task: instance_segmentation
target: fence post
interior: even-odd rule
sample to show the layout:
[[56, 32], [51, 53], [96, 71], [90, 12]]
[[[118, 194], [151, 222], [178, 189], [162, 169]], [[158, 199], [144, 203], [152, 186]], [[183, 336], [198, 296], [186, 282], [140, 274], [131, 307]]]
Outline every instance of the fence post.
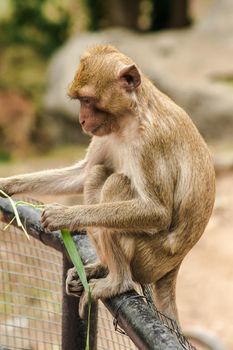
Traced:
[[[80, 319], [78, 312], [78, 305], [79, 299], [74, 297], [68, 296], [66, 293], [66, 288], [65, 284], [67, 272], [67, 270], [73, 266], [70, 261], [64, 253], [63, 258], [63, 266], [62, 289], [62, 340], [62, 350], [85, 350], [87, 325], [86, 320]], [[98, 312], [97, 308], [97, 304], [92, 303], [91, 316], [90, 339], [90, 350], [97, 350], [97, 316]]]

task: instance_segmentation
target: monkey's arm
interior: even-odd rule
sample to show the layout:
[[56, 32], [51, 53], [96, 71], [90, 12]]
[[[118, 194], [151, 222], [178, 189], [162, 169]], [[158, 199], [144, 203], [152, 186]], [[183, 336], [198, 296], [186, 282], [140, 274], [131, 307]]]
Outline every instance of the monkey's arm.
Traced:
[[103, 142], [97, 140], [93, 138], [91, 143], [89, 146], [85, 159], [72, 166], [59, 169], [54, 169], [19, 175], [6, 178], [0, 178], [0, 189], [7, 193], [9, 195], [20, 193], [31, 193], [50, 194], [54, 195], [59, 194], [73, 194], [82, 193], [84, 181], [89, 168], [96, 164], [103, 164], [105, 155]]
[[81, 205], [70, 207], [66, 207], [58, 205], [51, 205], [46, 208], [42, 216], [42, 222], [43, 226], [51, 231], [57, 229], [66, 228], [73, 229], [81, 227], [103, 227], [127, 230], [128, 229], [149, 229], [156, 228], [156, 230], [163, 230], [169, 227], [171, 220], [171, 208], [162, 206], [159, 202], [150, 202], [146, 203], [138, 199], [133, 199], [131, 200], [118, 202], [104, 203], [93, 205]]
[[80, 161], [80, 162], [70, 167], [63, 168], [59, 169], [54, 169], [37, 172], [33, 173], [14, 176], [0, 179], [0, 189], [10, 195], [18, 193], [28, 192], [48, 194], [61, 194], [78, 193], [82, 192], [83, 188], [83, 184], [85, 176], [86, 161]]

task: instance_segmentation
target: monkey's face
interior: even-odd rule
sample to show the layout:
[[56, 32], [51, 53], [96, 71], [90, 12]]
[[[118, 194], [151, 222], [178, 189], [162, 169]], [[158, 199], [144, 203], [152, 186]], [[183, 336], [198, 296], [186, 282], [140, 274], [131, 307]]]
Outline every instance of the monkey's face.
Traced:
[[126, 64], [121, 61], [114, 51], [109, 54], [101, 55], [94, 53], [85, 57], [81, 60], [79, 68], [69, 89], [69, 97], [80, 100], [80, 106], [79, 121], [84, 132], [91, 135], [102, 136], [115, 132], [125, 126], [125, 117], [133, 113], [133, 105], [135, 105], [135, 98], [133, 98], [133, 94], [137, 89], [141, 81], [140, 73], [134, 64]]
[[97, 94], [91, 95], [92, 94], [87, 94], [79, 96], [78, 99], [80, 102], [79, 121], [81, 125], [84, 132], [90, 135], [100, 136], [104, 136], [109, 134], [118, 132], [123, 131], [130, 119], [134, 119], [132, 104], [136, 102], [120, 87], [116, 86], [112, 83], [113, 88], [105, 91], [101, 97], [97, 97]]
[[102, 136], [109, 134], [117, 130], [117, 124], [113, 116], [108, 111], [103, 109], [100, 104], [96, 97], [90, 96], [80, 96], [79, 98], [80, 104], [79, 121], [81, 125], [84, 132], [91, 135]]

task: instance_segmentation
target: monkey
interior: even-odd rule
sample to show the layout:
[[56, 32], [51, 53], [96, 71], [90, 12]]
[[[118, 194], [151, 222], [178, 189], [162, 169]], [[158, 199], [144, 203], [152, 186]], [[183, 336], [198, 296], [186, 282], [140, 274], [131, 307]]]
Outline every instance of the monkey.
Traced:
[[[93, 299], [109, 298], [134, 288], [136, 284], [149, 284], [153, 286], [154, 300], [159, 310], [169, 317], [178, 321], [175, 293], [177, 275], [184, 257], [201, 237], [210, 218], [215, 198], [215, 176], [212, 158], [205, 142], [191, 119], [184, 110], [158, 89], [143, 73], [133, 60], [110, 45], [98, 45], [91, 48], [81, 57], [79, 66], [67, 93], [71, 98], [80, 101], [79, 122], [84, 132], [92, 137], [85, 158], [72, 166], [61, 169], [55, 169], [0, 179], [0, 188], [10, 195], [25, 192], [52, 194], [65, 194], [84, 193], [84, 204], [69, 206], [51, 204], [45, 207], [41, 220], [45, 230], [52, 231], [65, 228], [72, 230], [86, 228], [88, 235], [96, 250], [99, 259], [97, 263], [85, 267]], [[83, 315], [87, 300], [87, 296], [76, 274], [72, 268], [68, 273], [67, 282], [67, 293], [81, 297], [79, 313]]]

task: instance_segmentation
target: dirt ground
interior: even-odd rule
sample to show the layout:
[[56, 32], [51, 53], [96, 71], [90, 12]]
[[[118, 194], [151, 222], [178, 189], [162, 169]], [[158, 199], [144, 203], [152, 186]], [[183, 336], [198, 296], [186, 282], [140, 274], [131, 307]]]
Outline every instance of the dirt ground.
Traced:
[[[214, 334], [225, 344], [227, 350], [233, 349], [233, 245], [232, 241], [233, 229], [233, 172], [220, 175], [217, 179], [217, 190], [215, 207], [211, 219], [205, 232], [202, 238], [185, 259], [183, 263], [178, 277], [177, 296], [178, 308], [182, 327], [186, 330], [193, 329], [202, 329]], [[56, 154], [51, 157], [35, 160], [29, 160], [12, 164], [1, 166], [0, 171], [0, 176], [7, 176], [18, 173], [66, 165], [71, 163], [78, 158], [74, 153], [69, 151], [68, 153]], [[68, 202], [63, 198], [39, 197], [47, 202], [55, 201], [60, 202]], [[67, 161], [60, 163], [61, 158]]]
[[178, 279], [178, 306], [181, 322], [184, 329], [197, 328], [205, 329], [217, 335], [224, 343], [227, 349], [233, 349], [233, 246], [232, 238], [233, 232], [233, 173], [228, 173], [217, 178], [217, 189], [215, 207], [211, 218], [207, 228], [202, 238], [189, 254], [184, 261]]

